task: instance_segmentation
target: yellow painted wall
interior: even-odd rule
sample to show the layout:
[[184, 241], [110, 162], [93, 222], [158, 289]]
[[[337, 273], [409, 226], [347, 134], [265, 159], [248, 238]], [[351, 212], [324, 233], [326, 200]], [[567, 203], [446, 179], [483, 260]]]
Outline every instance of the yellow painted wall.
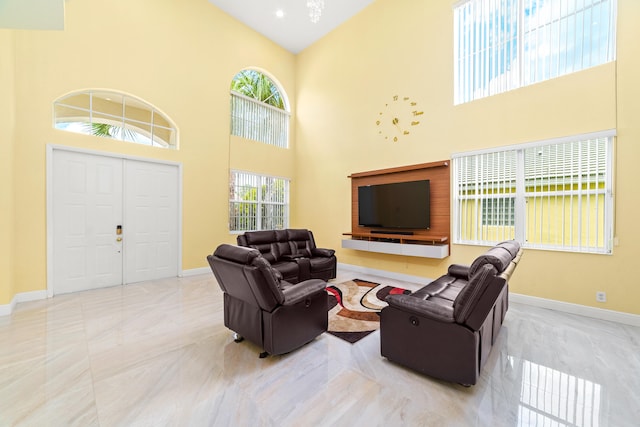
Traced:
[[0, 304], [10, 303], [14, 295], [13, 264], [13, 249], [14, 233], [13, 229], [14, 217], [14, 209], [13, 198], [14, 194], [13, 179], [14, 133], [14, 63], [13, 32], [8, 30], [0, 30], [0, 223], [3, 227], [2, 238], [0, 238]]
[[[351, 206], [349, 178], [350, 173], [448, 159], [452, 153], [616, 128], [616, 214], [615, 233], [619, 241], [612, 256], [575, 254], [528, 250], [512, 280], [512, 292], [639, 314], [640, 289], [635, 286], [633, 266], [640, 254], [640, 229], [637, 222], [640, 145], [640, 80], [640, 25], [640, 1], [619, 0], [618, 58], [616, 62], [460, 106], [453, 106], [452, 0], [379, 0], [298, 56], [286, 52], [202, 0], [179, 2], [171, 0], [111, 0], [107, 8], [101, 0], [66, 2], [65, 31], [0, 31], [0, 114], [0, 124], [10, 131], [0, 133], [0, 203], [14, 206], [2, 214], [16, 233], [0, 243], [0, 294], [0, 305], [7, 304], [16, 293], [46, 289], [45, 146], [49, 143], [183, 162], [184, 168], [184, 212], [183, 269], [206, 267], [205, 257], [219, 242], [235, 240], [227, 231], [227, 184], [229, 166], [242, 169], [258, 166], [264, 152], [253, 144], [229, 145], [229, 81], [241, 68], [258, 67], [277, 77], [288, 95], [294, 113], [292, 151], [285, 154], [269, 151], [263, 173], [278, 170], [293, 172], [291, 226], [312, 228], [320, 246], [336, 248], [341, 263], [434, 278], [442, 274], [451, 262], [467, 263], [485, 248], [452, 244], [451, 256], [442, 260], [376, 254], [340, 249], [341, 233], [350, 231]], [[136, 95], [164, 110], [180, 127], [180, 151], [168, 151], [53, 130], [51, 102], [65, 93], [84, 88], [116, 89]], [[425, 113], [419, 126], [395, 144], [378, 136], [375, 120], [394, 95], [410, 96]], [[607, 291], [608, 303], [595, 304], [595, 291]]]
[[[619, 0], [618, 61], [460, 106], [453, 106], [453, 1], [377, 0], [359, 14], [298, 56], [297, 72], [298, 116], [296, 161], [298, 165], [296, 203], [299, 223], [310, 224], [322, 245], [337, 248], [338, 262], [432, 278], [442, 275], [449, 263], [468, 263], [486, 248], [452, 244], [451, 256], [443, 260], [434, 260], [368, 253], [340, 248], [341, 233], [350, 231], [350, 173], [449, 159], [453, 153], [618, 128], [616, 171], [616, 235], [620, 241], [612, 256], [528, 250], [512, 280], [512, 292], [631, 313], [640, 314], [640, 288], [634, 285], [635, 265], [640, 255], [640, 230], [636, 219], [640, 201], [636, 194], [640, 175], [637, 163], [640, 152], [638, 118], [640, 114], [640, 35], [637, 23], [640, 18], [640, 3], [636, 0]], [[395, 143], [378, 136], [375, 120], [393, 95], [409, 96], [425, 113], [409, 135]], [[595, 291], [607, 291], [608, 303], [595, 303]]]
[[[219, 243], [236, 241], [228, 232], [229, 108], [229, 91], [231, 80], [237, 72], [246, 67], [258, 67], [277, 77], [289, 97], [295, 99], [295, 56], [227, 15], [206, 0], [110, 0], [107, 6], [103, 0], [85, 0], [65, 3], [65, 31], [14, 31], [13, 37], [0, 32], [1, 60], [11, 59], [4, 47], [11, 47], [15, 52], [15, 85], [2, 73], [0, 79], [3, 96], [0, 106], [0, 114], [12, 106], [4, 100], [4, 87], [15, 90], [15, 134], [13, 138], [3, 131], [0, 138], [15, 142], [13, 169], [15, 218], [13, 222], [16, 235], [14, 244], [0, 243], [0, 262], [7, 263], [7, 254], [13, 253], [14, 288], [0, 281], [0, 305], [7, 304], [16, 293], [46, 289], [46, 245], [45, 160], [46, 144], [57, 144], [179, 162], [183, 163], [183, 270], [208, 266], [205, 258]], [[174, 120], [180, 131], [180, 151], [166, 150], [55, 130], [52, 126], [52, 101], [70, 92], [88, 88], [114, 89], [135, 95], [156, 106]], [[12, 187], [0, 179], [4, 204], [6, 187], [10, 193]]]

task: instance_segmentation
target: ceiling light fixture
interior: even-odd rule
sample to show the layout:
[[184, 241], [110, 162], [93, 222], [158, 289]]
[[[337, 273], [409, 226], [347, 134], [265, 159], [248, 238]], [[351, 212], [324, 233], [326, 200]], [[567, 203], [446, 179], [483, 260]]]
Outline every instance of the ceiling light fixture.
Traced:
[[309, 17], [313, 23], [317, 23], [321, 17], [322, 11], [324, 8], [324, 0], [308, 0], [306, 4], [309, 9]]

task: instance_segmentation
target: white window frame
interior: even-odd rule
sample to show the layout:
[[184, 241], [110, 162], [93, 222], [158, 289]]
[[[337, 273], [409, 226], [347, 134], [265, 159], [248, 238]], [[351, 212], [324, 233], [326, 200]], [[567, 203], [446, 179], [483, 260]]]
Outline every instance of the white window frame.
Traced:
[[[586, 253], [611, 254], [613, 247], [613, 157], [615, 130], [599, 132], [484, 150], [453, 154], [453, 242], [459, 244], [492, 245], [502, 240], [515, 238], [526, 248]], [[504, 203], [504, 218], [514, 214], [514, 224], [492, 224], [482, 218], [484, 200], [511, 198], [515, 200], [513, 213], [510, 203]]]
[[[284, 229], [289, 228], [289, 212], [290, 208], [289, 197], [290, 179], [276, 176], [258, 174], [251, 172], [236, 170], [230, 170], [229, 197], [229, 232], [239, 234], [248, 231], [255, 231], [269, 229]], [[265, 193], [266, 186], [274, 181], [283, 183], [282, 193], [274, 198], [272, 193]], [[263, 210], [268, 208], [269, 206], [282, 213], [278, 216], [262, 215]], [[249, 208], [249, 212], [239, 213], [238, 206]], [[245, 196], [246, 192], [255, 190], [255, 198]], [[233, 224], [242, 223], [246, 225], [239, 227]], [[255, 227], [248, 226], [255, 224]]]
[[617, 0], [521, 0], [463, 0], [454, 5], [454, 105], [490, 96], [616, 60], [616, 38]]
[[[119, 91], [104, 89], [86, 89], [67, 94], [55, 100], [53, 104], [53, 127], [60, 130], [97, 136], [133, 143], [168, 149], [178, 149], [178, 130], [173, 120], [150, 103], [136, 96]], [[97, 126], [102, 126], [103, 131], [96, 132]]]

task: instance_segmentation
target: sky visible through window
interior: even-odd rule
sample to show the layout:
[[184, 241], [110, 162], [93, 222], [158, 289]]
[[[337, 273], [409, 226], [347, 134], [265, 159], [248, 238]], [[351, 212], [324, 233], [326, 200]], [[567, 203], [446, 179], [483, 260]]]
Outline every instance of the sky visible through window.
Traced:
[[460, 95], [472, 99], [553, 78], [613, 60], [615, 56], [615, 14], [616, 0], [472, 0], [456, 8], [456, 53], [458, 72], [464, 87]]

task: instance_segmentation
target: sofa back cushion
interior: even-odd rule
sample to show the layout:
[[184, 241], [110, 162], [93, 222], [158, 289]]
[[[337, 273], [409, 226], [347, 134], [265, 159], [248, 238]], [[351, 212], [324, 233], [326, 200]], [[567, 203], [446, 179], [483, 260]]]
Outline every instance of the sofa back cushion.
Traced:
[[292, 253], [296, 254], [297, 253], [301, 254], [307, 257], [312, 257], [312, 251], [315, 247], [315, 243], [311, 231], [304, 229], [289, 229], [286, 230], [288, 238]]
[[519, 243], [514, 240], [499, 243], [474, 260], [469, 269], [469, 279], [473, 276], [486, 264], [490, 264], [496, 268], [498, 274], [499, 274], [505, 271], [520, 249]]
[[281, 259], [283, 257], [287, 255], [292, 255], [292, 250], [289, 241], [287, 230], [275, 230], [274, 232], [275, 238], [274, 243], [274, 247], [276, 254], [277, 259]]
[[[454, 317], [456, 322], [472, 327], [479, 327], [478, 323], [469, 320], [474, 310], [478, 311], [475, 317], [482, 317], [480, 313], [488, 312], [505, 285], [506, 279], [498, 276], [505, 272], [513, 270], [512, 262], [520, 252], [520, 244], [514, 240], [502, 242], [491, 248], [481, 256], [477, 257], [468, 269], [468, 284], [458, 295], [454, 303]], [[481, 306], [478, 305], [482, 299]]]
[[[258, 283], [260, 287], [259, 293], [269, 294], [264, 299], [270, 301], [272, 297], [278, 305], [284, 303], [284, 295], [280, 287], [280, 283], [282, 279], [282, 275], [279, 271], [272, 267], [268, 261], [263, 257], [258, 257], [252, 260], [252, 264], [262, 276], [256, 278], [256, 283]], [[268, 304], [264, 308], [270, 311], [272, 307]]]
[[509, 251], [513, 258], [517, 255], [521, 248], [521, 245], [515, 240], [506, 240], [508, 241], [504, 241], [497, 244], [496, 247], [500, 247], [505, 249]]
[[490, 263], [485, 263], [476, 270], [474, 274], [470, 276], [468, 283], [459, 293], [454, 302], [454, 318], [457, 323], [464, 324], [473, 311], [481, 297], [486, 291], [488, 287], [491, 283], [497, 272], [495, 267]]
[[245, 232], [244, 234], [237, 237], [237, 241], [239, 245], [257, 249], [265, 259], [271, 263], [277, 262], [279, 256], [276, 245], [276, 230], [264, 230], [262, 231]]
[[208, 257], [208, 261], [221, 288], [224, 292], [236, 298], [266, 310], [270, 311], [284, 300], [284, 296], [279, 288], [278, 283], [277, 273], [273, 273], [270, 264], [254, 249], [223, 244], [218, 247], [214, 253]]

